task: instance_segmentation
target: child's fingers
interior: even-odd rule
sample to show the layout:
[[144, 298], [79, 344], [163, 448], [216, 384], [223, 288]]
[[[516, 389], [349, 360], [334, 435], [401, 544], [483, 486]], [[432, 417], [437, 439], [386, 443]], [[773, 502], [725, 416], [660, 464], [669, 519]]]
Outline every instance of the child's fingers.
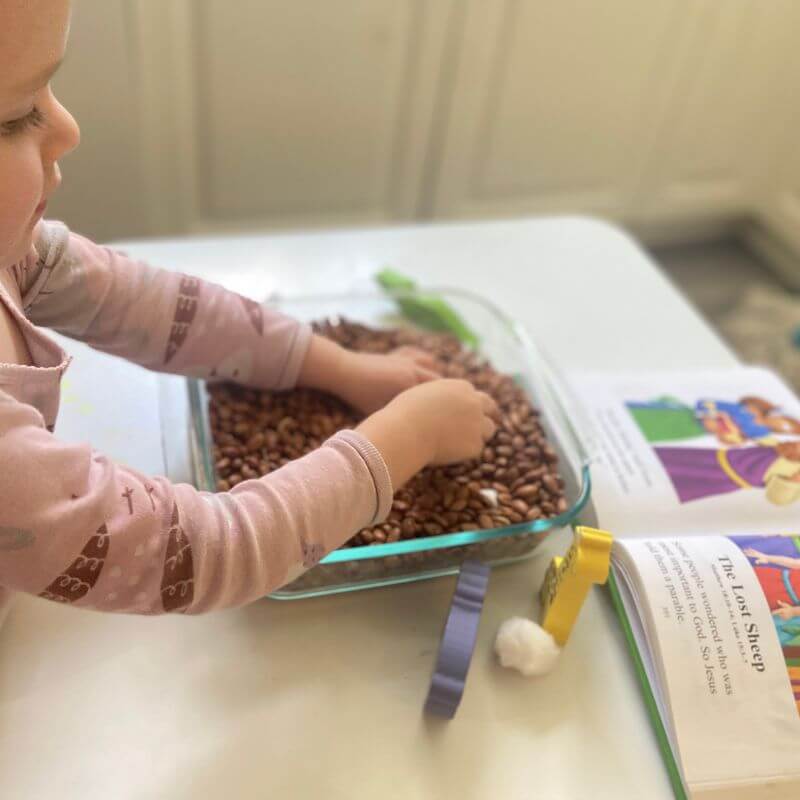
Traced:
[[419, 383], [429, 382], [430, 381], [440, 379], [442, 376], [438, 373], [432, 370], [422, 367], [417, 367], [415, 370], [415, 374]]
[[415, 363], [422, 367], [435, 372], [438, 372], [439, 366], [435, 358], [426, 353], [421, 353], [422, 354], [413, 357]]
[[487, 416], [483, 418], [481, 434], [484, 442], [489, 441], [494, 435], [496, 433], [497, 427], [496, 423], [490, 418]]
[[494, 399], [489, 395], [483, 392], [480, 392], [482, 406], [485, 414], [493, 420], [500, 420], [500, 411]]
[[420, 357], [426, 357], [431, 358], [430, 354], [420, 348], [409, 345], [403, 345], [391, 351], [391, 355], [396, 355], [413, 358]]
[[391, 352], [394, 355], [398, 355], [409, 358], [414, 361], [416, 365], [432, 371], [436, 371], [437, 364], [435, 358], [429, 353], [419, 348], [411, 346], [402, 346]]

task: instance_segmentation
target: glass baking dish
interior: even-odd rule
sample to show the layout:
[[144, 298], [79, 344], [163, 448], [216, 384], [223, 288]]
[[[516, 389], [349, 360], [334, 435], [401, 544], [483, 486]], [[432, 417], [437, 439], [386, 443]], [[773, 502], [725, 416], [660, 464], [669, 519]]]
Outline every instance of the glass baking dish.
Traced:
[[[477, 350], [500, 371], [515, 376], [541, 413], [541, 424], [558, 455], [559, 471], [565, 482], [566, 511], [554, 517], [510, 525], [503, 528], [452, 533], [387, 543], [343, 548], [328, 554], [319, 564], [271, 596], [276, 599], [295, 599], [421, 580], [456, 573], [465, 559], [474, 559], [495, 565], [514, 562], [530, 556], [541, 541], [551, 532], [569, 526], [586, 504], [590, 493], [588, 458], [573, 421], [576, 407], [554, 369], [531, 340], [523, 327], [480, 297], [461, 290], [427, 288], [419, 293], [443, 299], [481, 339]], [[395, 299], [415, 298], [416, 290], [391, 293], [379, 292], [272, 298], [267, 304], [303, 321], [344, 318], [375, 327], [395, 327], [412, 323], [398, 314]], [[197, 488], [215, 492], [216, 482], [208, 408], [208, 397], [203, 380], [188, 379], [190, 418], [189, 443], [192, 478]]]

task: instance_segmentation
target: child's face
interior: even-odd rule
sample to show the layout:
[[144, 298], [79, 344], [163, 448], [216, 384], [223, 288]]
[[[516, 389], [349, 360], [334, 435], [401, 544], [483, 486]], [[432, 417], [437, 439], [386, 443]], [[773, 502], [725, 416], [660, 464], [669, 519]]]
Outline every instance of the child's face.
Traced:
[[78, 145], [79, 131], [74, 120], [55, 98], [49, 85], [50, 77], [64, 55], [69, 18], [69, 0], [0, 0], [0, 269], [22, 259], [30, 249], [36, 224], [44, 212], [43, 204], [61, 183], [57, 160]]

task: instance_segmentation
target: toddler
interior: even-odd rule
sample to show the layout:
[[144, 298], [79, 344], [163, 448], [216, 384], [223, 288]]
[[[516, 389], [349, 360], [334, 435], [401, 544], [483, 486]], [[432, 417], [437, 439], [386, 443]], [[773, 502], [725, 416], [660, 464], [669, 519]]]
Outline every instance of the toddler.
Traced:
[[[311, 333], [306, 326], [215, 285], [136, 262], [68, 231], [63, 224], [42, 220], [47, 200], [60, 184], [58, 160], [79, 144], [78, 125], [53, 95], [49, 82], [63, 56], [69, 20], [69, 0], [0, 0], [0, 595], [20, 590], [54, 601], [107, 611], [142, 613], [197, 612], [249, 602], [292, 580], [360, 529], [383, 521], [391, 505], [393, 491], [425, 466], [476, 457], [495, 430], [493, 401], [466, 382], [438, 379], [432, 361], [421, 352], [407, 349], [385, 356], [352, 353]], [[249, 386], [276, 390], [307, 386], [334, 393], [368, 416], [356, 430], [339, 432], [316, 451], [266, 476], [241, 483], [228, 492], [212, 494], [139, 473], [84, 446], [63, 443], [54, 434], [61, 379], [71, 360], [38, 326], [46, 326], [154, 370], [211, 378], [231, 353], [246, 354], [234, 379]]]

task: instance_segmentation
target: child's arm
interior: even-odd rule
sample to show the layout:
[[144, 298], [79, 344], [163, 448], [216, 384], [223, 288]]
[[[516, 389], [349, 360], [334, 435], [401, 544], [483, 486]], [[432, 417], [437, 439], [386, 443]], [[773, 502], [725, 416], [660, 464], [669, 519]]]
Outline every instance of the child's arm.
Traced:
[[441, 380], [422, 385], [404, 393], [364, 422], [359, 431], [341, 432], [317, 450], [260, 479], [245, 481], [227, 493], [211, 494], [143, 475], [93, 452], [88, 445], [65, 444], [46, 431], [40, 413], [0, 390], [0, 585], [58, 601], [104, 610], [151, 614], [175, 611], [193, 613], [249, 602], [292, 580], [363, 527], [382, 522], [391, 507], [393, 485], [398, 487], [426, 464], [444, 463], [476, 456], [494, 432], [492, 401], [462, 381]]
[[[72, 233], [59, 223], [49, 222], [41, 224], [36, 246], [38, 260], [30, 259], [27, 271], [18, 275], [25, 311], [31, 321], [84, 341], [96, 348], [126, 358], [151, 369], [206, 378], [225, 378], [258, 388], [285, 389], [294, 386], [313, 337], [309, 327], [209, 282], [148, 266]], [[306, 375], [309, 385], [316, 385], [314, 373]]]

